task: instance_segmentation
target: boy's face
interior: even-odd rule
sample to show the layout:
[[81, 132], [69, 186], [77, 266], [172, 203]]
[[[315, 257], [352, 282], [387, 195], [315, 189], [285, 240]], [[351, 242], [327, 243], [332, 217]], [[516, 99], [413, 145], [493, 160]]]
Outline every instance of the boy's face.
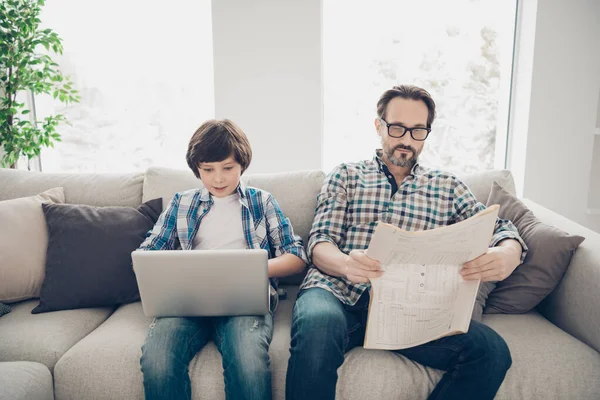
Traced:
[[205, 186], [213, 196], [220, 198], [233, 194], [236, 190], [240, 180], [241, 174], [241, 166], [232, 155], [225, 160], [218, 162], [200, 163], [199, 170], [200, 178]]

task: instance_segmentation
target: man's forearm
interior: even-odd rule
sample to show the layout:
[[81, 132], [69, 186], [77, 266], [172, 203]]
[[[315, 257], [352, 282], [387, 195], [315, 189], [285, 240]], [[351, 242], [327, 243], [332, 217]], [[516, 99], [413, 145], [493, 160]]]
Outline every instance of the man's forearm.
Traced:
[[497, 246], [502, 247], [509, 248], [513, 250], [516, 258], [520, 261], [521, 255], [523, 250], [521, 245], [517, 240], [513, 239], [506, 239], [501, 241], [500, 241]]
[[344, 277], [345, 261], [348, 256], [331, 243], [325, 242], [321, 242], [314, 246], [312, 257], [313, 264], [320, 270], [325, 273], [332, 276], [340, 277]]

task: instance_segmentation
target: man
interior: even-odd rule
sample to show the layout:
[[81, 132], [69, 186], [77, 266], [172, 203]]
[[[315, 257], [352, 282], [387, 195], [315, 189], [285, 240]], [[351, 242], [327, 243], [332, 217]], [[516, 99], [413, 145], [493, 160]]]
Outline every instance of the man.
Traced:
[[[344, 361], [344, 354], [352, 348], [363, 344], [369, 299], [369, 278], [381, 276], [379, 261], [368, 258], [365, 252], [378, 221], [389, 223], [410, 231], [430, 229], [458, 222], [474, 215], [486, 207], [477, 201], [464, 183], [451, 174], [426, 169], [417, 162], [435, 117], [435, 103], [428, 92], [418, 87], [402, 85], [394, 87], [383, 94], [377, 104], [377, 117], [374, 122], [377, 133], [381, 138], [382, 149], [377, 151], [373, 160], [339, 165], [328, 175], [318, 197], [316, 213], [308, 243], [308, 252], [314, 263], [303, 282], [293, 312], [291, 352], [287, 373], [286, 395], [288, 399], [334, 399], [338, 369]], [[471, 321], [469, 331], [465, 334], [442, 338], [423, 345], [395, 352], [424, 365], [447, 371], [429, 397], [433, 399], [493, 399], [511, 364], [510, 352], [504, 340], [492, 329], [476, 321]], [[498, 220], [490, 246], [485, 254], [465, 264], [460, 272], [464, 279], [504, 280], [525, 258], [526, 247], [513, 224], [506, 220]]]

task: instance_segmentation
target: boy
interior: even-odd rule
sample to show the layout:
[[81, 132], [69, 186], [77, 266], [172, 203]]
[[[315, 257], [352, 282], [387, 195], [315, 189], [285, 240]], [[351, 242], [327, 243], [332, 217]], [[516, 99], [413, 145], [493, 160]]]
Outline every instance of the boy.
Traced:
[[[140, 246], [139, 250], [210, 249], [266, 249], [269, 254], [268, 271], [273, 286], [277, 278], [301, 272], [308, 263], [302, 240], [294, 234], [289, 220], [285, 217], [271, 194], [256, 188], [246, 187], [239, 179], [250, 163], [252, 156], [251, 148], [245, 133], [230, 120], [207, 120], [191, 137], [186, 157], [188, 166], [203, 183], [203, 187], [176, 194], [162, 214], [151, 232]], [[140, 360], [143, 374], [146, 399], [191, 399], [191, 393], [188, 364], [212, 336], [222, 356], [225, 382], [225, 391], [227, 399], [271, 399], [271, 379], [268, 350], [273, 332], [273, 315], [277, 300], [277, 293], [271, 285], [271, 312], [264, 316], [156, 318], [150, 326]]]

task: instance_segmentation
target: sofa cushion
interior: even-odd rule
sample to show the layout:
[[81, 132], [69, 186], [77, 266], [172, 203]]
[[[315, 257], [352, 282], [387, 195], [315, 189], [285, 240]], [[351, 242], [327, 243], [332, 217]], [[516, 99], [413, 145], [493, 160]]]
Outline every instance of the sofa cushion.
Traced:
[[[140, 367], [141, 348], [145, 340], [147, 331], [152, 319], [144, 316], [140, 302], [120, 306], [107, 321], [67, 352], [57, 364], [54, 372], [56, 397], [64, 400], [88, 398], [97, 400], [110, 399], [143, 399], [142, 373]], [[285, 394], [285, 377], [289, 355], [291, 312], [296, 293], [297, 286], [286, 286], [290, 296], [285, 300], [280, 301], [275, 317], [273, 338], [270, 349], [274, 399], [283, 399]], [[221, 357], [214, 343], [209, 342], [192, 361], [189, 366], [192, 383], [193, 398], [224, 399], [224, 387]]]
[[0, 361], [34, 361], [44, 364], [52, 371], [57, 361], [66, 351], [101, 324], [112, 312], [114, 308], [98, 308], [60, 311], [36, 315], [32, 315], [31, 311], [37, 304], [37, 300], [27, 300], [27, 301], [11, 304], [12, 312], [0, 318]]
[[477, 172], [458, 176], [470, 189], [478, 201], [485, 204], [489, 196], [494, 181], [498, 182], [503, 187], [511, 194], [515, 195], [516, 193], [514, 181], [512, 174], [509, 170], [502, 170], [497, 169], [493, 170], [485, 170]]
[[[242, 176], [243, 181], [247, 184], [270, 192], [275, 196], [285, 215], [289, 217], [296, 233], [302, 237], [306, 244], [314, 216], [314, 212], [316, 205], [316, 199], [325, 178], [324, 172], [315, 170], [284, 173], [260, 174], [250, 174]], [[180, 170], [158, 167], [152, 167], [147, 170], [143, 187], [143, 201], [159, 197], [163, 197], [163, 204], [167, 204], [176, 192], [198, 187], [203, 184], [193, 174], [190, 170]], [[514, 180], [509, 170], [488, 170], [476, 173], [468, 174], [459, 177], [471, 190], [479, 201], [485, 203], [489, 195], [492, 183], [496, 180], [511, 193], [515, 193]]]
[[[561, 330], [535, 312], [522, 315], [485, 315], [483, 321], [501, 334], [506, 340], [512, 352], [513, 364], [496, 399], [594, 398], [595, 393], [600, 393], [600, 354]], [[57, 364], [54, 372], [56, 397], [63, 399], [93, 398], [98, 400], [119, 398], [143, 399], [142, 376], [139, 361], [141, 350], [151, 319], [144, 316], [139, 302], [122, 306], [101, 326], [67, 352]], [[337, 399], [403, 399], [426, 398], [442, 375], [442, 371], [422, 366], [394, 353], [356, 348], [347, 353], [345, 362], [339, 370], [340, 377], [337, 389]], [[289, 298], [280, 302], [276, 315], [274, 336], [270, 349], [274, 399], [285, 399], [285, 377], [289, 355], [291, 315], [297, 287], [288, 285]], [[221, 358], [214, 344], [210, 343], [190, 362], [190, 374], [192, 381], [192, 393], [203, 398], [224, 399], [224, 389]]]
[[121, 174], [109, 173], [45, 173], [0, 168], [0, 200], [4, 200], [35, 195], [50, 188], [63, 187], [65, 192], [65, 203], [84, 204], [98, 206], [128, 206], [133, 207], [138, 206], [141, 202], [144, 173], [125, 173]]
[[484, 315], [483, 322], [499, 333], [505, 340], [510, 348], [513, 364], [499, 393], [498, 399], [597, 399], [600, 392], [600, 354], [587, 345], [557, 327], [537, 312], [533, 311], [527, 314], [513, 315]]
[[57, 187], [46, 191], [38, 195], [8, 200], [0, 201], [0, 301], [13, 302], [38, 297], [44, 276], [48, 236], [42, 207], [42, 203], [64, 203], [65, 198], [63, 188]]
[[499, 218], [511, 220], [518, 230], [522, 238], [528, 247], [528, 253], [524, 262], [506, 279], [498, 282], [487, 298], [485, 313], [521, 313], [528, 312], [540, 303], [558, 284], [562, 278], [569, 264], [574, 251], [583, 242], [584, 237], [577, 235], [572, 236], [565, 232], [549, 225], [542, 223], [521, 201], [504, 189], [495, 181], [487, 204], [500, 204]]
[[143, 314], [140, 301], [120, 306], [104, 323], [65, 353], [56, 365], [54, 372], [54, 380], [56, 397], [64, 400], [89, 399], [127, 399], [131, 400], [144, 399], [140, 361], [141, 353], [141, 348], [144, 342], [148, 328], [152, 320]]
[[45, 277], [41, 290], [39, 306], [33, 310], [33, 314], [51, 311], [80, 308], [110, 306], [139, 300], [139, 294], [136, 278], [131, 265], [131, 252], [137, 249], [156, 222], [162, 210], [162, 199], [158, 198], [144, 203], [137, 208], [127, 207], [97, 207], [84, 205], [58, 204], [44, 204], [43, 209], [47, 224], [49, 237]]
[[[600, 354], [555, 326], [536, 312], [521, 315], [484, 315], [483, 322], [498, 332], [506, 341], [511, 351], [513, 363], [496, 397], [499, 400], [530, 399], [595, 399], [600, 391]], [[402, 356], [385, 351], [356, 348], [347, 353], [345, 362], [338, 372], [340, 376], [337, 388], [337, 398], [348, 400], [361, 399], [405, 399], [426, 398], [443, 375], [443, 371], [425, 367]]]
[[578, 339], [600, 352], [600, 310], [598, 292], [598, 282], [600, 282], [600, 234], [550, 210], [528, 199], [522, 199], [525, 204], [542, 222], [551, 225], [571, 234], [578, 234], [587, 238], [574, 254], [562, 280], [552, 293], [545, 298], [536, 309], [550, 321]]
[[0, 399], [21, 400], [53, 400], [54, 396], [53, 381], [51, 373], [45, 365], [34, 362], [21, 362], [0, 362]]
[[[291, 220], [295, 233], [301, 236], [305, 243], [312, 224], [316, 203], [316, 198], [325, 177], [323, 171], [298, 171], [298, 172], [263, 174], [253, 174], [243, 175], [242, 179], [245, 184], [270, 192], [276, 199], [285, 215]], [[179, 170], [157, 167], [147, 169], [143, 190], [143, 201], [153, 198], [162, 197], [165, 205], [169, 202], [176, 192], [201, 187], [203, 183], [196, 178], [190, 170]]]

